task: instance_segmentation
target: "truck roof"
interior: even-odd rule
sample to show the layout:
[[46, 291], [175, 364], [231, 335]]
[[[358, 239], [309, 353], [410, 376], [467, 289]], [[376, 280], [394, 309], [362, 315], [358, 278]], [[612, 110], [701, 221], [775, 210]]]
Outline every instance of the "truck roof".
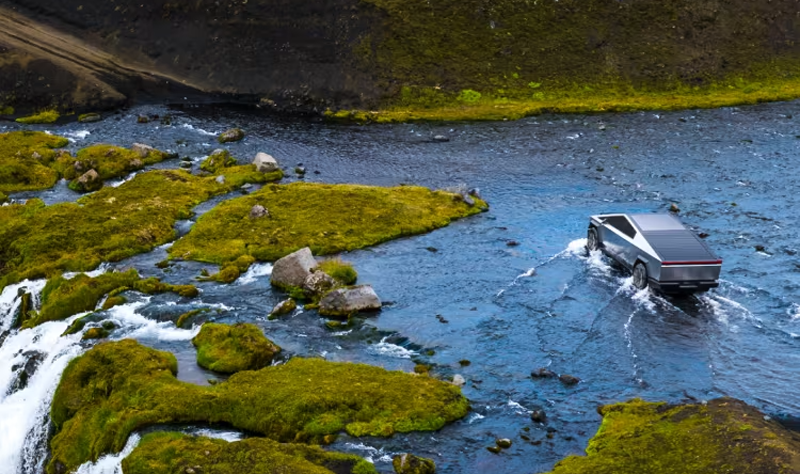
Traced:
[[682, 262], [687, 261], [697, 262], [716, 261], [718, 258], [705, 243], [691, 231], [677, 218], [669, 214], [628, 214], [640, 229], [642, 234], [662, 261]]

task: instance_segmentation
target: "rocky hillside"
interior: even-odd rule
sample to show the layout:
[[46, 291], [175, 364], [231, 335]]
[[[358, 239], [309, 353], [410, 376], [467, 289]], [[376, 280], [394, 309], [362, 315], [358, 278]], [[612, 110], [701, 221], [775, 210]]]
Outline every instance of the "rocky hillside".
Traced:
[[0, 108], [11, 106], [20, 111], [51, 106], [79, 110], [108, 107], [128, 101], [167, 97], [172, 100], [238, 100], [268, 108], [321, 111], [327, 108], [365, 108], [402, 104], [428, 106], [455, 100], [469, 101], [479, 96], [459, 94], [467, 90], [502, 99], [541, 100], [561, 94], [593, 94], [600, 91], [619, 93], [690, 90], [719, 86], [743, 89], [777, 81], [792, 81], [800, 69], [800, 13], [795, 0], [750, 1], [739, 0], [351, 0], [312, 2], [285, 0], [241, 0], [188, 2], [113, 0], [0, 0]]

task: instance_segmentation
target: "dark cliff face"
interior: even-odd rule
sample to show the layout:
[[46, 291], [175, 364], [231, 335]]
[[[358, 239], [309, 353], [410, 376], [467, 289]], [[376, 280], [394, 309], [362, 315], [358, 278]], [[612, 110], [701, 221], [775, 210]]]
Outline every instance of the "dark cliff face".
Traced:
[[[59, 41], [27, 35], [38, 48], [16, 43], [17, 50], [50, 64], [15, 61], [0, 49], [1, 101], [37, 105], [53, 95], [53, 105], [107, 104], [125, 99], [174, 94], [182, 96], [193, 90], [208, 94], [222, 94], [221, 100], [238, 99], [280, 109], [322, 110], [328, 106], [368, 108], [399, 95], [404, 85], [454, 92], [469, 88], [510, 96], [530, 94], [529, 84], [542, 84], [542, 90], [629, 87], [667, 90], [677, 86], [703, 86], [740, 77], [752, 79], [795, 76], [800, 70], [800, 3], [796, 0], [560, 0], [333, 0], [318, 2], [291, 0], [197, 0], [193, 2], [112, 0], [0, 0], [0, 7], [11, 9], [43, 30], [62, 32]], [[50, 46], [70, 37], [84, 46], [63, 48], [71, 52], [53, 59]], [[101, 61], [85, 53], [93, 48], [107, 56]], [[0, 46], [12, 40], [0, 28]], [[49, 71], [24, 74], [31, 66]], [[70, 61], [81, 66], [77, 73], [69, 65]]]

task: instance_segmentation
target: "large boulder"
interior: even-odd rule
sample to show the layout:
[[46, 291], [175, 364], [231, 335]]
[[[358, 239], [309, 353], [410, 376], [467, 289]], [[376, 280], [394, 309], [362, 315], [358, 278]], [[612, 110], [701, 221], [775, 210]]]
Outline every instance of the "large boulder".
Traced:
[[279, 166], [275, 158], [268, 154], [262, 152], [256, 153], [253, 163], [259, 172], [265, 173], [269, 173], [274, 172], [279, 170]]
[[364, 311], [379, 310], [382, 305], [381, 301], [373, 289], [370, 285], [362, 285], [348, 288], [342, 288], [332, 291], [322, 298], [319, 304], [319, 313], [324, 316], [345, 317], [357, 312]]
[[435, 464], [433, 460], [416, 456], [415, 455], [406, 453], [406, 454], [397, 455], [393, 457], [392, 462], [394, 470], [397, 474], [434, 474], [436, 469]]
[[271, 276], [271, 284], [280, 288], [295, 287], [301, 287], [307, 278], [318, 265], [309, 247], [305, 247], [278, 260], [274, 264]]
[[317, 270], [306, 277], [302, 285], [303, 289], [315, 295], [321, 295], [337, 286], [337, 281], [332, 277], [323, 271]]

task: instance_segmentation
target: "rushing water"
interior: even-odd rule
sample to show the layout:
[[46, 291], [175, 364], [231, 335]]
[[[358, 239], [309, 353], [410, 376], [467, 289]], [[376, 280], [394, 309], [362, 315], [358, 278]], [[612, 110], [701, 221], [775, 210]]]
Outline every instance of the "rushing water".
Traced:
[[[313, 355], [339, 361], [358, 361], [408, 371], [418, 362], [432, 364], [434, 374], [445, 379], [461, 373], [473, 410], [468, 417], [435, 433], [401, 434], [389, 439], [353, 439], [343, 435], [331, 448], [370, 458], [382, 472], [391, 472], [390, 455], [408, 451], [433, 458], [442, 473], [543, 472], [566, 455], [581, 453], [599, 424], [596, 406], [635, 397], [676, 402], [730, 395], [744, 400], [775, 416], [800, 417], [800, 396], [795, 389], [800, 371], [800, 243], [797, 238], [800, 134], [800, 104], [794, 102], [750, 107], [667, 113], [535, 117], [513, 122], [384, 125], [335, 125], [262, 116], [239, 110], [142, 108], [108, 117], [104, 122], [47, 128], [73, 138], [73, 149], [102, 141], [127, 146], [138, 141], [190, 157], [197, 163], [217, 147], [213, 134], [236, 125], [249, 132], [244, 141], [225, 145], [243, 163], [260, 150], [274, 155], [289, 172], [300, 163], [307, 169], [306, 181], [479, 187], [493, 209], [431, 233], [343, 255], [391, 306], [345, 330], [330, 331], [313, 310], [269, 322], [265, 315], [283, 296], [269, 287], [269, 264], [258, 265], [233, 284], [200, 283], [201, 297], [189, 301], [173, 295], [131, 298], [131, 302], [108, 311], [121, 327], [112, 338], [134, 337], [148, 345], [177, 354], [180, 379], [203, 384], [215, 375], [196, 367], [190, 339], [197, 330], [177, 330], [167, 318], [194, 308], [208, 308], [212, 318], [223, 322], [252, 321], [285, 350], [285, 356]], [[598, 254], [588, 254], [583, 247], [588, 215], [608, 211], [635, 212], [665, 211], [674, 201], [686, 223], [709, 235], [707, 241], [724, 260], [721, 288], [700, 296], [675, 299], [633, 289], [629, 276]], [[69, 322], [55, 322], [7, 336], [0, 350], [0, 465], [35, 474], [46, 452], [47, 407], [64, 365], [91, 345], [78, 336], [58, 337]], [[180, 262], [166, 272], [154, 266], [167, 255], [165, 247], [118, 264], [176, 283], [190, 283], [207, 264]], [[24, 352], [35, 349], [45, 356], [25, 389], [8, 395], [14, 376], [8, 368], [24, 361]], [[40, 197], [50, 203], [77, 199], [62, 182], [50, 191], [14, 194], [17, 199]], [[552, 379], [531, 379], [530, 371], [542, 367], [581, 378], [579, 385], [569, 388]], [[9, 325], [17, 289], [10, 286], [0, 298], [0, 329]], [[137, 114], [172, 114], [172, 125], [135, 123]], [[498, 437], [511, 437], [514, 446], [497, 456], [485, 450]], [[547, 424], [532, 423], [529, 413], [536, 408], [547, 411]], [[102, 472], [114, 472], [124, 452], [106, 460]], [[25, 283], [34, 294], [41, 290], [42, 282]], [[445, 144], [431, 140], [439, 133], [451, 139]], [[177, 167], [177, 159], [156, 166]], [[177, 225], [184, 233], [192, 222]]]

